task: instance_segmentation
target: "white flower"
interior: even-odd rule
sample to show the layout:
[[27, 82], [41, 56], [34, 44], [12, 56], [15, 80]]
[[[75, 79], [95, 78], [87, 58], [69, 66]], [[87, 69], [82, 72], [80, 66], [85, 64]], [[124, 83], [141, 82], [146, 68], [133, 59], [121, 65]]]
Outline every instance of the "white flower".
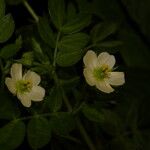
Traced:
[[117, 86], [122, 85], [125, 83], [125, 79], [124, 74], [123, 72], [114, 72], [113, 69], [114, 66], [116, 61], [114, 56], [109, 54], [110, 53], [104, 52], [100, 53], [98, 56], [98, 58], [95, 52], [91, 50], [89, 50], [86, 54], [83, 59], [83, 61], [85, 65], [84, 71], [83, 73], [88, 84], [92, 86], [94, 86], [94, 85], [100, 90], [106, 93], [110, 93], [114, 91], [114, 89], [110, 86], [112, 85]]
[[30, 107], [31, 105], [31, 100], [34, 101], [42, 101], [45, 95], [45, 89], [40, 86], [38, 86], [41, 80], [40, 76], [36, 73], [32, 71], [28, 70], [23, 76], [22, 73], [22, 64], [18, 64], [16, 63], [12, 65], [10, 75], [11, 73], [11, 78], [8, 78], [8, 76], [5, 80], [5, 83], [7, 86], [10, 92], [17, 96], [17, 97], [25, 107]]

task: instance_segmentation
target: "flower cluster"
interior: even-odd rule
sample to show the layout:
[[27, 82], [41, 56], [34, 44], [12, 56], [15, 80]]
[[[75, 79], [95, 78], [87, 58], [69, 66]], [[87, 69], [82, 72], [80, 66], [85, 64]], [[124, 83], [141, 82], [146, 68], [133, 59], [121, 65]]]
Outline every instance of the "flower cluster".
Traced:
[[[114, 66], [116, 61], [114, 56], [109, 54], [110, 53], [104, 52], [102, 53], [97, 56], [95, 52], [91, 50], [89, 50], [86, 54], [83, 59], [85, 66], [83, 73], [88, 84], [92, 86], [96, 86], [99, 90], [104, 92], [106, 93], [110, 93], [114, 91], [114, 90], [111, 85], [116, 86], [123, 85], [125, 82], [124, 72], [114, 72], [113, 69]], [[22, 64], [18, 64], [16, 63], [12, 65], [10, 73], [11, 74], [11, 78], [8, 77], [5, 79], [5, 83], [11, 93], [17, 96], [17, 97], [25, 107], [30, 107], [31, 105], [31, 101], [42, 101], [45, 95], [45, 89], [38, 84], [42, 81], [41, 80], [40, 76], [36, 73], [30, 70], [28, 70], [23, 76], [22, 69]]]

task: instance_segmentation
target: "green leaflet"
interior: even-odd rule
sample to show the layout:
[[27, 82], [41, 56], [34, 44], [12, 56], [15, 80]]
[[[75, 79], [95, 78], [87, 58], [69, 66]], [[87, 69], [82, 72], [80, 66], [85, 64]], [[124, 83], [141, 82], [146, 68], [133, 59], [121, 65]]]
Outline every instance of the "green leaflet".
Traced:
[[59, 30], [60, 30], [64, 22], [65, 18], [65, 5], [64, 0], [54, 0], [56, 1], [52, 0], [49, 0], [48, 3], [48, 7], [50, 16], [53, 23], [57, 28]]
[[89, 25], [91, 20], [91, 15], [84, 13], [80, 13], [82, 14], [76, 14], [76, 16], [72, 19], [70, 20], [65, 24], [64, 25], [61, 29], [62, 32], [66, 34], [76, 33], [77, 32], [81, 31], [81, 30]]
[[6, 42], [11, 36], [13, 34], [15, 26], [14, 21], [11, 15], [9, 14], [0, 19], [0, 43]]
[[3, 47], [0, 51], [0, 57], [4, 59], [8, 59], [14, 56], [20, 49], [22, 45], [22, 38], [20, 37], [17, 39], [16, 39], [15, 43], [11, 44], [9, 44]]
[[61, 95], [62, 91], [61, 93], [61, 88], [56, 86], [54, 86], [51, 90], [48, 97], [46, 102], [48, 106], [48, 108], [49, 108], [51, 112], [56, 112], [61, 108], [62, 104], [62, 93]]
[[22, 121], [16, 120], [15, 120], [11, 122], [1, 128], [0, 129], [0, 149], [5, 150], [11, 150], [15, 149], [23, 142], [25, 134], [25, 125]]
[[112, 34], [115, 33], [118, 27], [118, 25], [114, 23], [104, 22], [102, 23], [100, 23], [94, 26], [94, 27], [91, 31], [91, 33], [93, 44], [96, 44], [103, 40]]
[[55, 133], [59, 135], [65, 135], [69, 133], [71, 131], [72, 131], [75, 126], [74, 120], [72, 114], [65, 112], [59, 112], [54, 114], [50, 120], [50, 125]]
[[57, 60], [57, 64], [63, 67], [66, 67], [71, 66], [77, 63], [82, 57], [84, 51], [82, 50], [86, 45], [88, 43], [89, 39], [88, 35], [84, 33], [75, 33], [77, 34], [68, 35], [63, 37], [59, 43], [58, 47], [60, 51], [58, 52], [56, 62]]
[[55, 40], [53, 39], [55, 39], [51, 28], [47, 19], [47, 18], [42, 17], [39, 19], [38, 26], [38, 31], [40, 35], [43, 40], [43, 41], [49, 45], [54, 48], [55, 46]]
[[36, 117], [32, 119], [31, 119], [28, 124], [27, 129], [27, 133], [28, 141], [30, 145], [33, 149], [39, 149], [46, 145], [50, 141], [51, 137], [51, 129], [48, 121], [46, 121], [48, 120], [42, 117]]

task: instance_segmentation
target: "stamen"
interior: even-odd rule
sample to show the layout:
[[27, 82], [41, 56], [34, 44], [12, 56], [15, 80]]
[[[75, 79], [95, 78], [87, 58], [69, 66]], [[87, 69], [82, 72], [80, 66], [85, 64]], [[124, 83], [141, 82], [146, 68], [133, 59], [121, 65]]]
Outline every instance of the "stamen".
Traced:
[[107, 65], [103, 65], [103, 66], [99, 68], [95, 68], [93, 72], [94, 77], [98, 80], [102, 80], [106, 78], [109, 78], [109, 72], [112, 70], [110, 69], [109, 68]]
[[32, 87], [32, 83], [29, 81], [23, 80], [19, 80], [18, 82], [17, 80], [16, 86], [17, 92], [21, 93], [25, 93], [30, 91]]

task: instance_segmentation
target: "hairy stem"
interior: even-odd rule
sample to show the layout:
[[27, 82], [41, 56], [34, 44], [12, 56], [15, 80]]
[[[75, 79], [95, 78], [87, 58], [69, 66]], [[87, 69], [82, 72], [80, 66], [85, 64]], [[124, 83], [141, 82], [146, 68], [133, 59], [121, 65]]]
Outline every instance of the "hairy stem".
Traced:
[[26, 8], [31, 15], [34, 19], [37, 23], [39, 21], [39, 17], [38, 16], [32, 8], [27, 1], [23, 1], [23, 3]]

